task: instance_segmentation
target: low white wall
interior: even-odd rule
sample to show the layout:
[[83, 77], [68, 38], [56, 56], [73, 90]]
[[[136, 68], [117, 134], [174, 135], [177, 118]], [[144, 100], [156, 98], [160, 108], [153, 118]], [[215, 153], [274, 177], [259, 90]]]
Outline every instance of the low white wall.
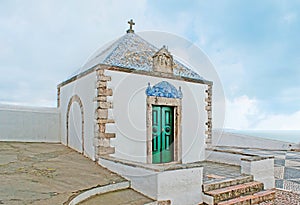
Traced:
[[275, 188], [274, 166], [274, 158], [270, 158], [268, 159], [258, 160], [254, 160], [242, 159], [241, 164], [241, 173], [246, 174], [252, 175], [254, 176], [254, 180], [264, 183], [264, 188], [267, 189]]
[[213, 146], [228, 146], [235, 147], [250, 148], [271, 149], [280, 150], [297, 149], [299, 145], [292, 143], [275, 140], [245, 135], [233, 133], [220, 131], [219, 130], [215, 130], [213, 131], [212, 142]]
[[158, 201], [165, 200], [171, 200], [171, 205], [191, 205], [198, 204], [203, 202], [202, 197], [202, 185], [203, 167], [196, 167], [198, 168], [193, 168], [174, 170], [167, 171], [161, 172], [157, 174], [158, 190], [158, 194], [157, 199]]
[[159, 201], [170, 200], [172, 205], [183, 205], [181, 204], [189, 205], [200, 204], [203, 202], [202, 197], [202, 185], [203, 167], [197, 167], [185, 169], [180, 169], [161, 171], [156, 171], [134, 166], [127, 165], [100, 158], [99, 163], [100, 165], [105, 167], [112, 171], [117, 173], [130, 180], [132, 188], [138, 191], [151, 198]]
[[10, 105], [0, 105], [0, 141], [9, 141], [32, 142], [60, 142], [59, 113], [58, 108], [47, 108], [33, 107], [29, 107]]

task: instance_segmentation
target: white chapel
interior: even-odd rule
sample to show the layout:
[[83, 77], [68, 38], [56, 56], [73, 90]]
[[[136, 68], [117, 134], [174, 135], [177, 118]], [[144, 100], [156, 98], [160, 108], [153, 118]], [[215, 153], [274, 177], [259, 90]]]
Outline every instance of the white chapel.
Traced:
[[[199, 74], [179, 60], [165, 44], [157, 47], [148, 42], [135, 33], [133, 29], [134, 21], [128, 21], [130, 26], [125, 35], [96, 52], [80, 70], [67, 80], [58, 85], [58, 107], [60, 115], [60, 141], [64, 144], [112, 171], [117, 173], [129, 180], [132, 188], [151, 198], [157, 200], [158, 204], [189, 205], [205, 203], [210, 204], [216, 204], [220, 201], [234, 205], [234, 200], [245, 201], [250, 200], [251, 204], [274, 199], [274, 190], [263, 191], [274, 187], [274, 159], [269, 157], [250, 156], [214, 147], [212, 137], [212, 104], [213, 82], [201, 76], [201, 67]], [[224, 163], [241, 168], [236, 177], [220, 180], [220, 176], [206, 173], [219, 173], [211, 167], [218, 166], [223, 168], [215, 168], [224, 171]], [[218, 165], [206, 163], [222, 163]], [[227, 187], [224, 193], [222, 187]], [[248, 197], [240, 197], [246, 194]]]
[[[203, 78], [197, 73], [178, 61], [166, 47], [157, 48], [134, 33], [132, 26], [134, 22], [130, 21], [130, 28], [126, 34], [102, 50], [95, 53], [91, 59], [84, 65], [84, 69], [69, 79], [58, 85], [58, 104], [61, 111], [61, 130], [63, 143], [94, 160], [98, 161], [101, 156], [108, 155], [115, 158], [150, 164], [173, 163], [187, 163], [204, 160], [205, 139], [210, 139], [211, 131], [211, 104], [212, 82]], [[190, 101], [195, 94], [197, 97], [195, 104]]]
[[[154, 201], [146, 205], [151, 205], [252, 204], [274, 201], [275, 195], [274, 156], [242, 153], [242, 148], [256, 147], [261, 141], [252, 141], [248, 138], [242, 140], [231, 135], [218, 139], [218, 135], [212, 134], [213, 118], [219, 113], [215, 105], [216, 114], [212, 115], [212, 107], [219, 102], [213, 99], [212, 92], [219, 83], [215, 80], [215, 87], [210, 79], [203, 79], [205, 66], [200, 67], [198, 73], [181, 61], [167, 45], [155, 46], [138, 35], [133, 30], [134, 22], [130, 20], [128, 29], [124, 35], [93, 54], [80, 70], [57, 86], [57, 108], [30, 108], [10, 106], [0, 108], [0, 141], [38, 142], [57, 143], [62, 144], [78, 152], [96, 163], [119, 175], [126, 180], [126, 188], [130, 187]], [[92, 187], [77, 194], [68, 204], [76, 204], [73, 200], [83, 201], [89, 197], [125, 188], [121, 182], [112, 181], [106, 186]]]
[[[69, 79], [58, 85], [58, 105], [60, 112], [61, 142], [95, 161], [101, 165], [130, 179], [133, 187], [146, 195], [159, 200], [182, 197], [179, 201], [185, 200], [185, 194], [189, 193], [194, 201], [200, 201], [201, 189], [196, 186], [201, 186], [202, 173], [200, 168], [182, 169], [167, 172], [167, 177], [163, 177], [170, 166], [179, 165], [201, 161], [205, 160], [205, 151], [206, 143], [210, 143], [211, 138], [212, 114], [211, 106], [212, 88], [213, 83], [180, 62], [172, 54], [165, 45], [157, 48], [136, 34], [133, 29], [133, 20], [129, 21], [130, 27], [125, 34], [102, 50], [96, 52], [84, 66], [82, 70]], [[170, 181], [162, 182], [168, 178], [175, 183], [176, 189], [172, 191], [160, 190], [156, 187], [167, 185]], [[181, 190], [177, 187], [183, 187], [185, 191]], [[188, 182], [189, 187], [184, 186]]]

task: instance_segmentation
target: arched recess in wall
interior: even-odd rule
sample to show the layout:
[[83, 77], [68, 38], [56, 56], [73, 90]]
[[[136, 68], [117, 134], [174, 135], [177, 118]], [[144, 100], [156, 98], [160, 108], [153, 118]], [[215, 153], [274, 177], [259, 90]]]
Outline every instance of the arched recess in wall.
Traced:
[[[82, 153], [84, 153], [84, 111], [82, 102], [79, 96], [75, 95], [70, 98], [68, 105], [66, 120], [66, 127], [67, 137], [66, 135], [67, 141], [67, 145], [73, 148]], [[78, 137], [78, 141], [81, 145], [76, 146], [76, 145], [76, 143], [72, 143], [75, 144], [75, 145], [71, 146], [70, 146], [70, 142], [76, 141], [76, 137]], [[77, 106], [79, 106], [80, 111], [80, 117], [78, 115], [75, 108], [77, 103]], [[70, 136], [70, 132], [71, 134], [72, 132], [76, 134], [76, 136]], [[82, 129], [81, 130], [78, 134], [78, 130], [76, 133], [76, 128]], [[82, 118], [81, 119], [81, 120], [76, 119], [77, 118]], [[70, 137], [72, 137], [75, 139], [70, 139]], [[77, 123], [76, 124], [76, 120], [79, 122]], [[81, 137], [77, 136], [80, 135]], [[73, 107], [73, 109], [70, 108]], [[79, 124], [80, 122], [81, 126]]]

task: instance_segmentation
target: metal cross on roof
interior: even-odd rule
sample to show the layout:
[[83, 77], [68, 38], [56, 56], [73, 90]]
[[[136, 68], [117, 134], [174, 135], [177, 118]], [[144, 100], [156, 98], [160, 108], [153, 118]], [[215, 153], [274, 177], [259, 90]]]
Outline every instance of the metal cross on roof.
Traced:
[[130, 27], [127, 31], [127, 33], [134, 33], [133, 26], [134, 24], [135, 26], [135, 24], [131, 18], [130, 22], [129, 20], [128, 23], [130, 26]]

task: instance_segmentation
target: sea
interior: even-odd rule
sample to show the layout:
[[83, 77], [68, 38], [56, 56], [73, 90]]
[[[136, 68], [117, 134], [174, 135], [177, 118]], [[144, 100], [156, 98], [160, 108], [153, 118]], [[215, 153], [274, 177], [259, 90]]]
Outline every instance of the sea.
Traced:
[[277, 140], [287, 142], [295, 143], [299, 144], [300, 142], [300, 130], [236, 130], [230, 129], [226, 130], [226, 129], [223, 131], [228, 132], [251, 136], [263, 138]]

